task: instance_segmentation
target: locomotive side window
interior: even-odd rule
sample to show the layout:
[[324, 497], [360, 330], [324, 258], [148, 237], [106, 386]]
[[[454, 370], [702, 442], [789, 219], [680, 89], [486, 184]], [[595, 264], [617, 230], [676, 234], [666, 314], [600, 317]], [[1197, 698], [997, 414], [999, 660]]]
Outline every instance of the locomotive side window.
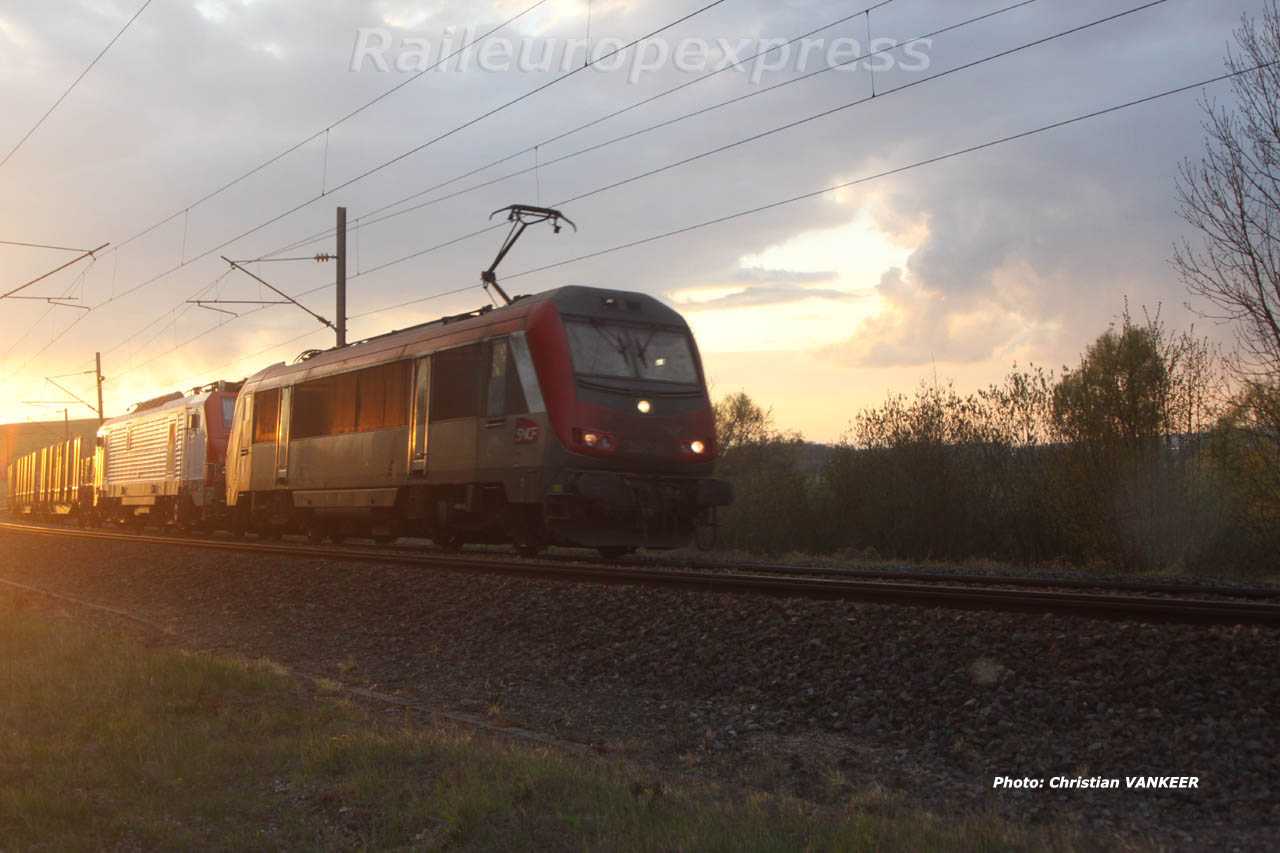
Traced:
[[408, 424], [409, 416], [411, 362], [401, 361], [364, 369], [355, 374], [357, 382], [357, 405], [355, 429], [359, 431], [404, 426]]
[[481, 382], [483, 365], [481, 344], [475, 344], [436, 353], [432, 359], [430, 422], [467, 417], [475, 417], [481, 413]]
[[292, 397], [292, 416], [291, 427], [293, 438], [300, 439], [317, 436], [345, 434], [355, 431], [356, 378], [354, 372], [313, 380], [295, 385]]
[[275, 442], [276, 438], [278, 422], [280, 389], [271, 389], [255, 393], [253, 404], [253, 443]]
[[298, 439], [327, 435], [334, 435], [408, 425], [410, 362], [397, 362], [305, 382], [294, 386], [291, 429], [293, 438]]
[[236, 399], [233, 397], [224, 397], [221, 402], [222, 425], [224, 430], [230, 430], [232, 426]]

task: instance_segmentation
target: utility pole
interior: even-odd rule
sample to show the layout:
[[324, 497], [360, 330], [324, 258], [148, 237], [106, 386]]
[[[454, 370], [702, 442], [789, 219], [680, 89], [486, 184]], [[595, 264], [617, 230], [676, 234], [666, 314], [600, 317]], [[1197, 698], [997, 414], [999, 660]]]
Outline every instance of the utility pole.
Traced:
[[346, 305], [346, 290], [347, 230], [346, 219], [347, 209], [340, 205], [337, 209], [336, 234], [337, 241], [336, 252], [336, 345], [340, 348], [346, 345], [347, 318]]
[[95, 365], [97, 396], [97, 407], [99, 426], [103, 424], [104, 420], [104, 416], [102, 390], [103, 378], [101, 368], [101, 352], [95, 352]]

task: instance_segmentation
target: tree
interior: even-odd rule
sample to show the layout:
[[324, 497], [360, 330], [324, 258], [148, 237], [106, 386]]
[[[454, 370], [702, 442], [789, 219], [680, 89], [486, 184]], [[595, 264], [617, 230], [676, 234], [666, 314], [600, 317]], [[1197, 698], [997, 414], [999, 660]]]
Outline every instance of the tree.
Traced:
[[721, 453], [727, 453], [744, 446], [766, 444], [778, 437], [773, 427], [772, 409], [764, 410], [745, 393], [741, 391], [723, 398], [715, 403], [713, 407], [719, 448]]
[[1171, 388], [1170, 374], [1162, 354], [1157, 330], [1150, 325], [1143, 327], [1133, 325], [1126, 311], [1121, 330], [1110, 329], [1089, 346], [1077, 370], [1066, 372], [1054, 389], [1052, 402], [1054, 423], [1062, 437], [1077, 443], [1095, 443], [1107, 446], [1122, 445], [1134, 447], [1163, 434], [1166, 428]]
[[1202, 457], [1200, 436], [1218, 412], [1218, 354], [1206, 341], [1189, 332], [1169, 333], [1156, 315], [1141, 325], [1134, 324], [1126, 306], [1119, 327], [1109, 329], [1087, 348], [1078, 368], [1065, 374], [1052, 391], [1052, 417], [1056, 433], [1066, 442], [1054, 450], [1049, 464], [1057, 515], [1065, 522], [1068, 540], [1078, 554], [1133, 567], [1186, 565], [1203, 555], [1221, 526], [1223, 509], [1215, 497], [1221, 482]]
[[1196, 245], [1185, 240], [1176, 248], [1173, 263], [1190, 292], [1210, 303], [1206, 315], [1231, 322], [1239, 345], [1229, 365], [1242, 390], [1240, 401], [1251, 425], [1276, 440], [1280, 435], [1280, 242], [1280, 42], [1280, 13], [1275, 0], [1264, 5], [1261, 23], [1245, 15], [1236, 34], [1237, 49], [1229, 51], [1225, 65], [1233, 75], [1234, 108], [1204, 102], [1206, 142], [1202, 158], [1183, 162], [1177, 184], [1181, 217], [1200, 234]]
[[772, 409], [761, 408], [743, 391], [721, 398], [714, 406], [720, 455], [715, 472], [734, 486], [734, 503], [719, 512], [719, 542], [724, 547], [776, 553], [799, 549], [818, 551], [824, 547], [820, 527], [822, 514], [814, 509], [811, 478], [804, 473], [800, 464], [800, 453], [803, 443], [799, 433], [783, 433], [774, 428]]

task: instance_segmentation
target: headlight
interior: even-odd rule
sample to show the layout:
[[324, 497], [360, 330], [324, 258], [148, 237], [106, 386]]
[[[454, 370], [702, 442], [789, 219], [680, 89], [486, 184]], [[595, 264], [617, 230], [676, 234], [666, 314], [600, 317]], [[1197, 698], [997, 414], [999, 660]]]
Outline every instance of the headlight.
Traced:
[[573, 432], [574, 441], [586, 447], [602, 451], [613, 451], [616, 447], [616, 440], [613, 434], [597, 430], [575, 428]]
[[637, 408], [640, 413], [647, 414], [651, 411], [651, 405], [649, 400], [642, 399], [637, 402]]
[[690, 450], [695, 454], [702, 454], [705, 450], [705, 443], [699, 440], [695, 440], [690, 443]]

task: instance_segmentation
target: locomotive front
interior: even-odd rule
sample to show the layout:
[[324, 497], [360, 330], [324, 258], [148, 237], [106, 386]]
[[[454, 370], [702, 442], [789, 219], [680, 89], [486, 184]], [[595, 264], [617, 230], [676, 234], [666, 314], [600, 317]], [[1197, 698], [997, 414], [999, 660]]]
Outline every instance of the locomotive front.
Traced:
[[645, 294], [581, 287], [561, 287], [530, 311], [527, 332], [551, 426], [558, 441], [548, 442], [545, 461], [543, 519], [554, 537], [619, 553], [638, 547], [673, 548], [689, 544], [697, 527], [714, 523], [715, 508], [732, 502], [731, 486], [710, 476], [717, 453], [714, 417], [699, 355], [688, 326], [678, 313]]

